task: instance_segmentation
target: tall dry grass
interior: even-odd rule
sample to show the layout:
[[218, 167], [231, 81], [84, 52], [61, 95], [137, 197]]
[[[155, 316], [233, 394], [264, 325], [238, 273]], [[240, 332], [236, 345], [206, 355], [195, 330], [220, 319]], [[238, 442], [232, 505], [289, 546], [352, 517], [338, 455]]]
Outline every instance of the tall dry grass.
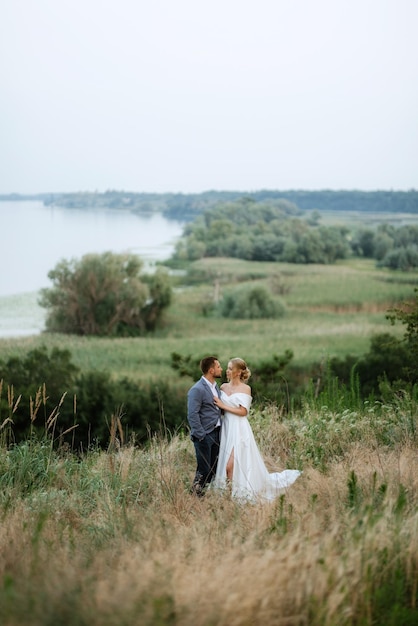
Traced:
[[357, 414], [305, 407], [304, 411], [286, 420], [275, 407], [253, 412], [252, 424], [270, 469], [299, 466], [304, 475], [274, 503], [253, 505], [234, 502], [227, 495], [211, 492], [203, 499], [196, 499], [188, 493], [195, 466], [193, 447], [188, 438], [168, 434], [151, 439], [145, 448], [112, 445], [109, 452], [91, 450], [80, 459], [61, 448], [52, 455], [49, 442], [29, 441], [19, 447], [0, 447], [0, 506], [2, 531], [0, 535], [0, 623], [5, 626], [73, 625], [106, 626], [155, 625], [198, 626], [297, 625], [330, 626], [417, 623], [418, 543], [418, 475], [416, 407], [406, 397], [391, 406], [363, 407]]

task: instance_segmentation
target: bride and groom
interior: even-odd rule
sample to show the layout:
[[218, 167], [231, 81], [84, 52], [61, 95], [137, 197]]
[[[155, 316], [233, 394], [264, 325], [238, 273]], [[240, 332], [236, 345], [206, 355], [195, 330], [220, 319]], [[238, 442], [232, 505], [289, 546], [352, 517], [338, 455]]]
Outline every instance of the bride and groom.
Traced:
[[188, 420], [195, 449], [197, 465], [192, 491], [195, 495], [202, 496], [207, 488], [224, 489], [230, 486], [232, 497], [248, 501], [273, 500], [296, 480], [301, 473], [297, 470], [285, 470], [281, 472], [269, 473], [265, 465], [255, 440], [248, 418], [249, 411], [252, 403], [251, 388], [247, 383], [251, 373], [243, 359], [235, 358], [230, 360], [226, 372], [227, 382], [218, 387], [216, 379], [221, 377], [223, 370], [216, 356], [207, 356], [200, 361], [202, 376], [191, 388], [188, 393]]

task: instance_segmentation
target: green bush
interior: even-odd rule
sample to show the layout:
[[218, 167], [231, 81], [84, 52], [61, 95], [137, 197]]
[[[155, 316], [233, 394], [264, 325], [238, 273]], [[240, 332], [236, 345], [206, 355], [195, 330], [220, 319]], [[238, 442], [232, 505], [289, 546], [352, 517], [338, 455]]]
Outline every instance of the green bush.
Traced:
[[30, 436], [40, 440], [47, 434], [58, 443], [65, 441], [74, 449], [85, 449], [94, 445], [103, 448], [108, 446], [112, 416], [120, 416], [125, 441], [133, 437], [138, 442], [146, 441], [152, 434], [181, 428], [186, 415], [184, 386], [165, 384], [160, 386], [152, 383], [139, 385], [128, 378], [113, 379], [109, 372], [91, 371], [80, 374], [72, 362], [70, 351], [54, 348], [49, 355], [46, 347], [31, 351], [25, 358], [12, 357], [6, 363], [0, 362], [0, 440], [7, 445], [24, 441]]
[[218, 305], [216, 310], [221, 317], [239, 319], [250, 319], [275, 318], [283, 316], [285, 311], [285, 307], [281, 301], [272, 297], [265, 287], [261, 286], [242, 286], [226, 293]]
[[340, 396], [342, 386], [351, 386], [354, 371], [358, 384], [360, 398], [365, 399], [371, 396], [382, 399], [382, 390], [384, 386], [409, 388], [418, 382], [415, 357], [407, 344], [388, 333], [382, 333], [371, 338], [370, 352], [359, 358], [347, 354], [344, 359], [334, 358], [330, 360], [329, 367], [323, 378], [322, 390], [326, 389], [331, 380], [338, 380]]

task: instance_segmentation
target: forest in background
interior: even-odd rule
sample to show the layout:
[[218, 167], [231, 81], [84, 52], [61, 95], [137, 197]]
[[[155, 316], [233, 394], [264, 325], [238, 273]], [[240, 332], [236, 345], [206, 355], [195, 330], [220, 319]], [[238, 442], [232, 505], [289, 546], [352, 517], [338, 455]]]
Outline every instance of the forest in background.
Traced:
[[223, 191], [211, 190], [196, 194], [176, 193], [152, 193], [109, 190], [102, 192], [46, 193], [28, 195], [16, 194], [0, 195], [0, 201], [15, 201], [38, 200], [49, 206], [59, 206], [69, 208], [101, 208], [124, 209], [142, 212], [161, 212], [168, 218], [191, 222], [196, 216], [220, 203], [232, 202], [246, 197], [257, 202], [269, 202], [281, 199], [295, 204], [302, 211], [312, 210], [350, 212], [348, 211], [398, 213], [418, 213], [418, 190], [413, 189], [406, 191], [384, 190], [369, 191], [351, 190], [320, 190], [316, 191], [302, 190], [266, 190], [252, 191]]

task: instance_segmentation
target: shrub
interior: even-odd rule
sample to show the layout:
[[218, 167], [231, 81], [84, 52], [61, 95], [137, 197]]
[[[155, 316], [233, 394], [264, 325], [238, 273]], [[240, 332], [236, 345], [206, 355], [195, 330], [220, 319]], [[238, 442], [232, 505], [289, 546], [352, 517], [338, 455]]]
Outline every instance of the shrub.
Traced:
[[144, 442], [152, 434], [180, 428], [186, 415], [184, 386], [176, 385], [138, 384], [127, 378], [114, 380], [108, 372], [98, 371], [78, 373], [78, 369], [71, 361], [70, 351], [54, 348], [49, 355], [47, 349], [43, 347], [28, 353], [25, 358], [12, 357], [6, 363], [0, 362], [0, 443], [8, 444], [22, 442], [30, 436], [39, 440], [48, 432], [58, 443], [64, 440], [75, 449], [85, 449], [91, 446], [108, 447], [112, 416], [120, 415], [126, 441], [132, 437], [139, 442]]
[[222, 317], [238, 319], [247, 319], [276, 318], [284, 315], [285, 309], [281, 301], [273, 298], [264, 286], [244, 286], [226, 293], [218, 305], [217, 310], [218, 314]]

